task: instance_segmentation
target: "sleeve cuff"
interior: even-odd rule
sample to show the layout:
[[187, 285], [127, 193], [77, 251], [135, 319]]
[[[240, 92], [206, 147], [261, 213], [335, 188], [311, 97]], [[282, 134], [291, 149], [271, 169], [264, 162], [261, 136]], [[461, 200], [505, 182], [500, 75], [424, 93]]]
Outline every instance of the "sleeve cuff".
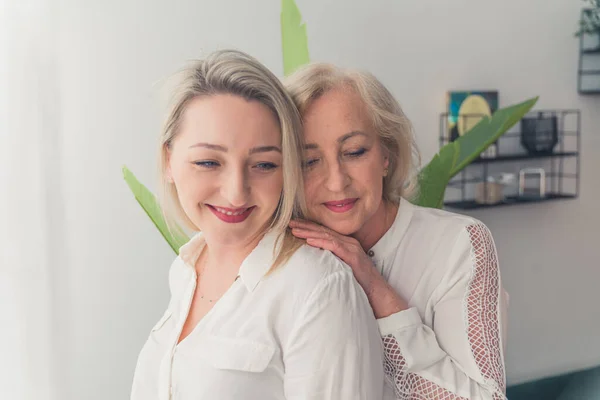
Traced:
[[381, 336], [386, 336], [394, 333], [395, 332], [412, 326], [421, 325], [422, 321], [420, 316], [416, 308], [412, 306], [412, 308], [407, 309], [377, 320]]

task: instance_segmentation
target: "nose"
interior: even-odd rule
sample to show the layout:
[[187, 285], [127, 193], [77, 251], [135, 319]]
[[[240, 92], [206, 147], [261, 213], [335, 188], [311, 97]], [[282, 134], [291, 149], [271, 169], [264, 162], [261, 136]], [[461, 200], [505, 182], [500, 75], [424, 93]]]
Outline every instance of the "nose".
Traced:
[[245, 168], [236, 168], [238, 169], [233, 169], [227, 174], [222, 177], [223, 180], [221, 188], [222, 188], [221, 192], [223, 197], [233, 207], [244, 207], [247, 203], [250, 191], [250, 186]]
[[327, 176], [325, 180], [325, 188], [331, 192], [341, 192], [349, 186], [351, 179], [349, 175], [343, 165], [339, 161], [337, 162], [330, 163], [330, 166], [327, 172]]

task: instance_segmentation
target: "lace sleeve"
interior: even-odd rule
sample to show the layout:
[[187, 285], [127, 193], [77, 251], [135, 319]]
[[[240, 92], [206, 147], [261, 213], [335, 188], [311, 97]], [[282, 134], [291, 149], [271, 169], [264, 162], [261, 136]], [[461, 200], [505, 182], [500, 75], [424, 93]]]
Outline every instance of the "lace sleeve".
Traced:
[[[460, 339], [468, 344], [470, 353], [454, 357], [461, 349], [448, 349], [447, 353], [439, 345], [437, 336], [449, 333], [433, 330], [419, 322], [383, 337], [385, 353], [384, 369], [389, 382], [393, 387], [398, 399], [434, 399], [443, 400], [466, 399], [505, 399], [505, 383], [501, 329], [501, 288], [497, 256], [492, 237], [485, 225], [478, 223], [466, 227], [466, 241], [470, 248], [466, 249], [463, 259], [467, 267], [464, 279], [450, 289], [443, 299], [445, 306], [436, 308], [436, 320], [439, 313], [445, 313], [443, 320], [453, 319], [455, 324], [452, 335], [463, 335]], [[446, 322], [440, 329], [448, 330], [450, 326]]]

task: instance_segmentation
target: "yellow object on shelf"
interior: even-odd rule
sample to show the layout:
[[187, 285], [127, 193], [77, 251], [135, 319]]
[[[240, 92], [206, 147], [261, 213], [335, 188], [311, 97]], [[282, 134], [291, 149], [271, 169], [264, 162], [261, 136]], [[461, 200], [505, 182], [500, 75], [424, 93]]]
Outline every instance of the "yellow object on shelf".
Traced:
[[461, 136], [475, 126], [483, 117], [492, 115], [492, 113], [489, 105], [485, 98], [480, 95], [470, 95], [461, 104], [458, 115], [458, 132]]

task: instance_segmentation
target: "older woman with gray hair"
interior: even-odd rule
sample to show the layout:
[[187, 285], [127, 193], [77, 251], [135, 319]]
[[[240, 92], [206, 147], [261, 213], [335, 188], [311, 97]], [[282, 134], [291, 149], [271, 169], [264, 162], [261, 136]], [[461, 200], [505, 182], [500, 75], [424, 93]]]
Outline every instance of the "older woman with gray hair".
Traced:
[[285, 83], [302, 116], [304, 125], [304, 176], [309, 219], [318, 223], [301, 220], [291, 221], [292, 233], [312, 246], [330, 250], [351, 267], [357, 280], [365, 291], [378, 321], [385, 351], [384, 367], [388, 381], [387, 396], [401, 399], [505, 399], [504, 343], [507, 297], [502, 287], [495, 245], [487, 227], [476, 219], [440, 210], [417, 207], [409, 201], [417, 188], [415, 182], [418, 154], [410, 122], [390, 92], [371, 74], [342, 69], [328, 64], [311, 64], [297, 71]]

